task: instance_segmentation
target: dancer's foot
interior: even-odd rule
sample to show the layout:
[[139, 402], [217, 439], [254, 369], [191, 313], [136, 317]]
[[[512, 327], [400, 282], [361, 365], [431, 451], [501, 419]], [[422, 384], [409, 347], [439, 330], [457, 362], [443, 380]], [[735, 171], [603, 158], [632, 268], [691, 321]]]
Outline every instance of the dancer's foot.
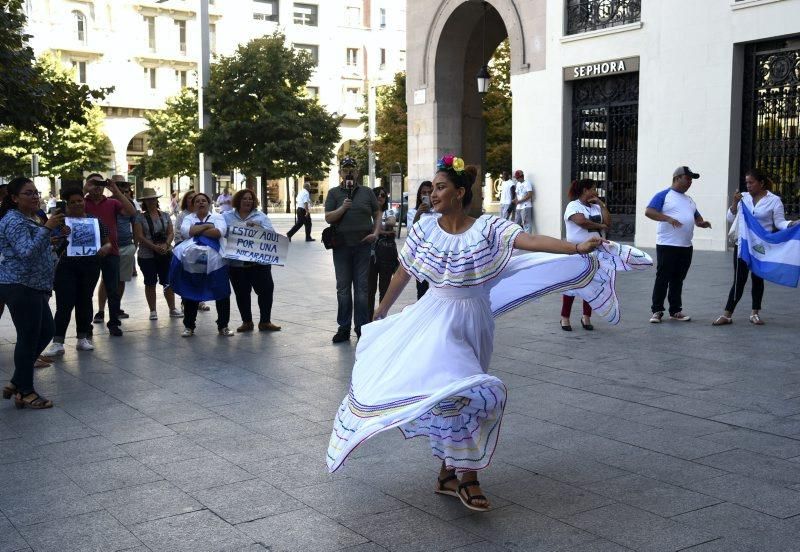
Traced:
[[437, 493], [458, 498], [458, 490], [459, 482], [454, 469], [447, 469], [443, 462], [437, 480], [437, 485], [435, 491]]
[[490, 508], [490, 504], [487, 498], [483, 495], [478, 481], [476, 472], [472, 471], [470, 472], [465, 472], [462, 477], [461, 483], [458, 487], [458, 496], [465, 507], [475, 511], [488, 511]]

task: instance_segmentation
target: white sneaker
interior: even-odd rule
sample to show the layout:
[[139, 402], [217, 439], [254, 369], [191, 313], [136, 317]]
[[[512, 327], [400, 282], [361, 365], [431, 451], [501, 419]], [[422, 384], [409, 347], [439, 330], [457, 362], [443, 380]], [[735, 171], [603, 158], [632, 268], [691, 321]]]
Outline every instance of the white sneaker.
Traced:
[[673, 320], [686, 322], [691, 321], [691, 316], [687, 315], [685, 315], [682, 311], [680, 312], [673, 314], [675, 315], [670, 315], [670, 320]]
[[181, 336], [185, 338], [192, 337], [194, 334], [194, 330], [193, 330], [189, 328], [185, 328], [182, 333]]
[[183, 318], [184, 314], [181, 310], [177, 309], [174, 309], [170, 310], [169, 315], [172, 318]]
[[94, 346], [90, 340], [86, 338], [79, 338], [77, 344], [76, 349], [80, 351], [90, 351], [94, 350]]
[[54, 342], [42, 353], [43, 356], [50, 357], [63, 356], [65, 353], [65, 349], [63, 344]]
[[149, 320], [153, 321], [154, 320], [158, 320], [158, 316], [156, 311], [151, 311], [149, 316]]
[[664, 312], [654, 312], [651, 317], [649, 321], [651, 323], [661, 323]]

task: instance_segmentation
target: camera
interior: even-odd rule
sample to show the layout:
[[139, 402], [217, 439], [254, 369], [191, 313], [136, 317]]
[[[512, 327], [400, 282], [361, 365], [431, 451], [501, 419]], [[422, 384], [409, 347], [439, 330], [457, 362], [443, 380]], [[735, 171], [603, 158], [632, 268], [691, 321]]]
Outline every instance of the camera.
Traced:
[[159, 245], [166, 244], [167, 242], [167, 237], [165, 232], [161, 231], [158, 231], [153, 234], [152, 238], [152, 242], [155, 244]]
[[66, 201], [62, 200], [57, 200], [54, 207], [50, 208], [49, 212], [50, 214], [57, 213], [65, 214], [66, 210]]

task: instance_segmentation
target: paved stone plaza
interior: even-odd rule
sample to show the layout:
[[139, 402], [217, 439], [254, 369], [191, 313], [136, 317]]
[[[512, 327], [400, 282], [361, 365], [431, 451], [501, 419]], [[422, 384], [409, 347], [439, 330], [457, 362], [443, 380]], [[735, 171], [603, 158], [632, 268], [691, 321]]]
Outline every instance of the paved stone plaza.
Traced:
[[[333, 416], [348, 387], [355, 343], [332, 346], [336, 303], [331, 258], [319, 243], [304, 243], [300, 232], [292, 247], [289, 267], [274, 269], [276, 287], [273, 319], [284, 331], [217, 337], [213, 312], [200, 314], [195, 338], [180, 339], [181, 322], [169, 319], [162, 300], [158, 322], [148, 322], [140, 276], [128, 290], [122, 306], [131, 314], [121, 340], [98, 334], [94, 353], [78, 353], [69, 337], [66, 356], [53, 367], [36, 372], [38, 389], [57, 403], [50, 411], [18, 411], [6, 400], [0, 406], [0, 551], [312, 551], [316, 550], [458, 552], [531, 551], [797, 551], [800, 547], [800, 369], [798, 365], [798, 291], [767, 284], [763, 328], [748, 325], [749, 295], [743, 300], [732, 327], [711, 328], [732, 280], [729, 254], [698, 252], [683, 295], [692, 323], [647, 324], [653, 272], [620, 275], [624, 322], [616, 328], [597, 321], [593, 334], [580, 329], [575, 306], [572, 334], [559, 330], [557, 296], [526, 306], [498, 320], [492, 371], [509, 386], [509, 399], [497, 454], [481, 480], [495, 507], [489, 514], [470, 514], [456, 499], [432, 493], [438, 466], [422, 438], [406, 442], [396, 430], [369, 441], [333, 476], [326, 474], [324, 456]], [[0, 322], [1, 378], [8, 379], [14, 335], [7, 313]], [[240, 321], [234, 304], [231, 328]], [[410, 287], [401, 302], [414, 300]], [[324, 224], [317, 219], [316, 237]]]

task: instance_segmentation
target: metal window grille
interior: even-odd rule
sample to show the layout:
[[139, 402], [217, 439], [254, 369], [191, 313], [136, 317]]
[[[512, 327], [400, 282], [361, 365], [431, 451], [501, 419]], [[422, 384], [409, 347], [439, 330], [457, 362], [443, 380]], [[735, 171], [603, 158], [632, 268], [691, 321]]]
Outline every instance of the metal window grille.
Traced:
[[638, 72], [623, 75], [575, 81], [573, 85], [572, 130], [572, 156], [571, 179], [594, 179], [605, 194], [605, 201], [613, 220], [609, 235], [615, 239], [631, 239], [635, 233], [638, 124]]
[[566, 34], [570, 35], [618, 26], [639, 21], [641, 14], [641, 0], [566, 0]]
[[787, 215], [794, 219], [800, 212], [800, 38], [750, 44], [746, 46], [743, 97], [742, 137], [740, 186], [743, 186], [745, 172], [752, 168], [759, 168], [769, 176], [773, 184], [772, 191], [782, 197]]

